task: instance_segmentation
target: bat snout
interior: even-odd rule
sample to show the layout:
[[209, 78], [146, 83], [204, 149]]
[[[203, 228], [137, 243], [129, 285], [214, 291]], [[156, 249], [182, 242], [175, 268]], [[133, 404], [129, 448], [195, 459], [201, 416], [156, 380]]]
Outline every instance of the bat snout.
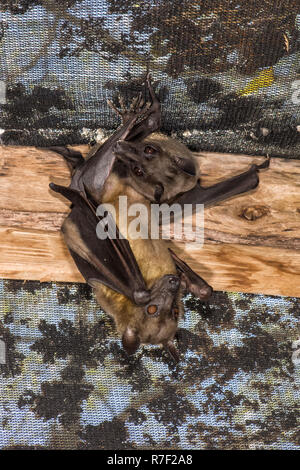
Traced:
[[155, 202], [159, 203], [164, 192], [164, 187], [162, 183], [158, 183], [155, 187], [154, 197], [155, 201]]

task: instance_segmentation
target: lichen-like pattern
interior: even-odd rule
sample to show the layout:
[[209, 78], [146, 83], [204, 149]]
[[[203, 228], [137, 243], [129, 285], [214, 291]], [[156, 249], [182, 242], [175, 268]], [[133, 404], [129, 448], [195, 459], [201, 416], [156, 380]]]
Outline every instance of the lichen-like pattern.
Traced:
[[141, 89], [141, 82], [149, 68], [157, 84], [156, 88], [163, 106], [163, 131], [175, 135], [196, 150], [219, 151], [298, 158], [300, 137], [299, 128], [300, 106], [299, 53], [299, 32], [300, 26], [299, 1], [249, 0], [208, 0], [204, 2], [199, 0], [59, 0], [0, 0], [0, 96], [1, 138], [3, 143], [46, 146], [93, 142], [102, 128], [101, 135], [112, 132], [119, 123], [106, 103], [106, 98], [115, 99], [119, 92], [129, 100]]
[[299, 432], [300, 366], [296, 348], [300, 333], [299, 325], [300, 299], [244, 294], [215, 292], [209, 304], [202, 304], [191, 296], [185, 297], [186, 317], [180, 323], [178, 342], [181, 359], [177, 366], [160, 347], [141, 347], [133, 357], [128, 357], [121, 347], [113, 323], [99, 308], [89, 287], [83, 284], [69, 284], [10, 281], [0, 282], [0, 374], [0, 444], [2, 449], [22, 448], [47, 449], [164, 449], [300, 449]]

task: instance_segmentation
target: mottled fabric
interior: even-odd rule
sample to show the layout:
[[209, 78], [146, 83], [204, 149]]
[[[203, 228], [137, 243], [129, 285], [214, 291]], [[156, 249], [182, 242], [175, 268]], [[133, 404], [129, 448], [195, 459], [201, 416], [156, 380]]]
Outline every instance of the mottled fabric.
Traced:
[[160, 347], [141, 347], [133, 357], [128, 357], [122, 348], [111, 320], [99, 309], [89, 288], [83, 284], [63, 284], [14, 281], [1, 281], [0, 335], [6, 347], [6, 361], [0, 365], [1, 378], [0, 393], [0, 442], [2, 448], [67, 449], [161, 449], [165, 448], [186, 449], [300, 449], [299, 416], [300, 382], [300, 362], [292, 345], [299, 337], [300, 299], [216, 292], [209, 304], [202, 304], [190, 296], [185, 297], [186, 317], [180, 323], [178, 342], [181, 359], [177, 366]]
[[[7, 280], [0, 282], [0, 448], [5, 449], [164, 449], [299, 449], [299, 378], [300, 356], [299, 299], [217, 292], [208, 304], [202, 304], [190, 296], [185, 298], [186, 316], [180, 323], [178, 342], [181, 360], [177, 366], [159, 347], [143, 347], [131, 358], [123, 351], [112, 321], [98, 307], [89, 287], [83, 284], [56, 284]], [[114, 132], [120, 121], [106, 103], [108, 98], [116, 102], [120, 93], [128, 103], [141, 89], [146, 72], [151, 70], [156, 91], [162, 104], [162, 131], [185, 142], [191, 149], [299, 158], [300, 125], [299, 0], [207, 0], [0, 0], [0, 144], [41, 146], [92, 143]]]
[[101, 136], [114, 130], [119, 122], [106, 103], [106, 98], [115, 99], [120, 92], [129, 100], [141, 89], [141, 81], [148, 69], [152, 72], [163, 109], [163, 131], [177, 136], [195, 150], [219, 151], [298, 158], [300, 134], [298, 130], [300, 97], [299, 38], [300, 17], [298, 0], [233, 0], [151, 0], [60, 0], [0, 0], [0, 35], [1, 43], [0, 79], [6, 88], [6, 97], [0, 96], [2, 139], [5, 144], [38, 145], [88, 143], [97, 140], [97, 129], [102, 129]]

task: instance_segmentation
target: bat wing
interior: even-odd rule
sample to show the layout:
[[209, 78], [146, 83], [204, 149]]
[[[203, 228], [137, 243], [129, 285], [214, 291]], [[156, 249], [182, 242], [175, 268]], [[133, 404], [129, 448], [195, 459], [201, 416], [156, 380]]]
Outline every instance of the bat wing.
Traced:
[[160, 103], [155, 95], [151, 85], [149, 73], [146, 79], [146, 84], [152, 101], [150, 105], [138, 106], [129, 113], [128, 117], [120, 128], [101, 145], [97, 145], [93, 148], [85, 161], [80, 152], [64, 147], [50, 147], [48, 148], [60, 154], [64, 157], [72, 171], [72, 180], [69, 188], [76, 190], [87, 197], [86, 188], [95, 201], [100, 202], [104, 185], [107, 179], [110, 174], [116, 158], [114, 151], [116, 143], [124, 140], [137, 142], [142, 140], [149, 135], [160, 128], [161, 116]]
[[51, 147], [47, 147], [47, 149], [55, 152], [58, 153], [63, 156], [67, 163], [72, 173], [74, 172], [74, 170], [85, 162], [83, 155], [78, 151], [76, 151], [67, 147], [58, 146], [55, 146]]
[[258, 174], [259, 170], [270, 167], [269, 166], [270, 161], [268, 157], [261, 165], [252, 165], [250, 169], [245, 172], [206, 188], [201, 187], [199, 183], [192, 189], [181, 195], [175, 202], [183, 206], [185, 204], [198, 204], [211, 205], [229, 198], [249, 191], [257, 187], [259, 180]]
[[200, 300], [205, 301], [210, 297], [213, 291], [212, 287], [203, 279], [196, 273], [182, 260], [169, 248], [172, 257], [177, 269], [181, 275], [181, 282], [182, 286], [186, 291], [191, 293], [200, 299]]
[[[178, 198], [176, 202], [183, 206], [186, 204], [202, 204], [206, 205], [213, 204], [245, 192], [249, 191], [257, 186], [259, 182], [258, 174], [259, 170], [269, 167], [269, 158], [260, 165], [252, 165], [248, 171], [207, 188], [201, 187], [199, 182], [195, 187]], [[169, 248], [169, 250], [178, 270], [181, 274], [182, 286], [201, 300], [205, 301], [212, 295], [212, 288], [208, 283], [197, 274]]]
[[125, 140], [139, 117], [137, 112], [128, 120], [110, 137], [101, 145], [97, 144], [92, 150], [87, 159], [84, 159], [81, 153], [65, 147], [49, 147], [49, 149], [58, 153], [64, 157], [72, 173], [72, 178], [70, 188], [78, 191], [86, 197], [86, 188], [99, 203], [101, 199], [101, 195], [105, 182], [110, 174], [115, 160], [113, 149], [116, 143], [120, 140]]
[[[150, 295], [147, 289], [138, 265], [130, 247], [129, 243], [117, 230], [116, 239], [108, 238], [101, 240], [97, 237], [96, 228], [100, 220], [96, 214], [93, 205], [86, 197], [75, 190], [51, 183], [50, 188], [61, 194], [72, 202], [71, 212], [65, 221], [62, 228], [67, 245], [74, 260], [79, 270], [88, 283], [99, 282], [127, 297], [137, 304], [146, 304], [150, 299]], [[109, 223], [110, 213], [107, 219]]]

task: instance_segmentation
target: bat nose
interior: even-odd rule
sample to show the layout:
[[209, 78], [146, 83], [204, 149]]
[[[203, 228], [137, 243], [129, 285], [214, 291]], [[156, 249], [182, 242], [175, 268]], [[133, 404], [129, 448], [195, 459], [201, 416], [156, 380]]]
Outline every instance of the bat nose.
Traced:
[[162, 196], [164, 192], [164, 186], [160, 183], [158, 183], [155, 188], [155, 190], [154, 197], [155, 201], [159, 203]]

